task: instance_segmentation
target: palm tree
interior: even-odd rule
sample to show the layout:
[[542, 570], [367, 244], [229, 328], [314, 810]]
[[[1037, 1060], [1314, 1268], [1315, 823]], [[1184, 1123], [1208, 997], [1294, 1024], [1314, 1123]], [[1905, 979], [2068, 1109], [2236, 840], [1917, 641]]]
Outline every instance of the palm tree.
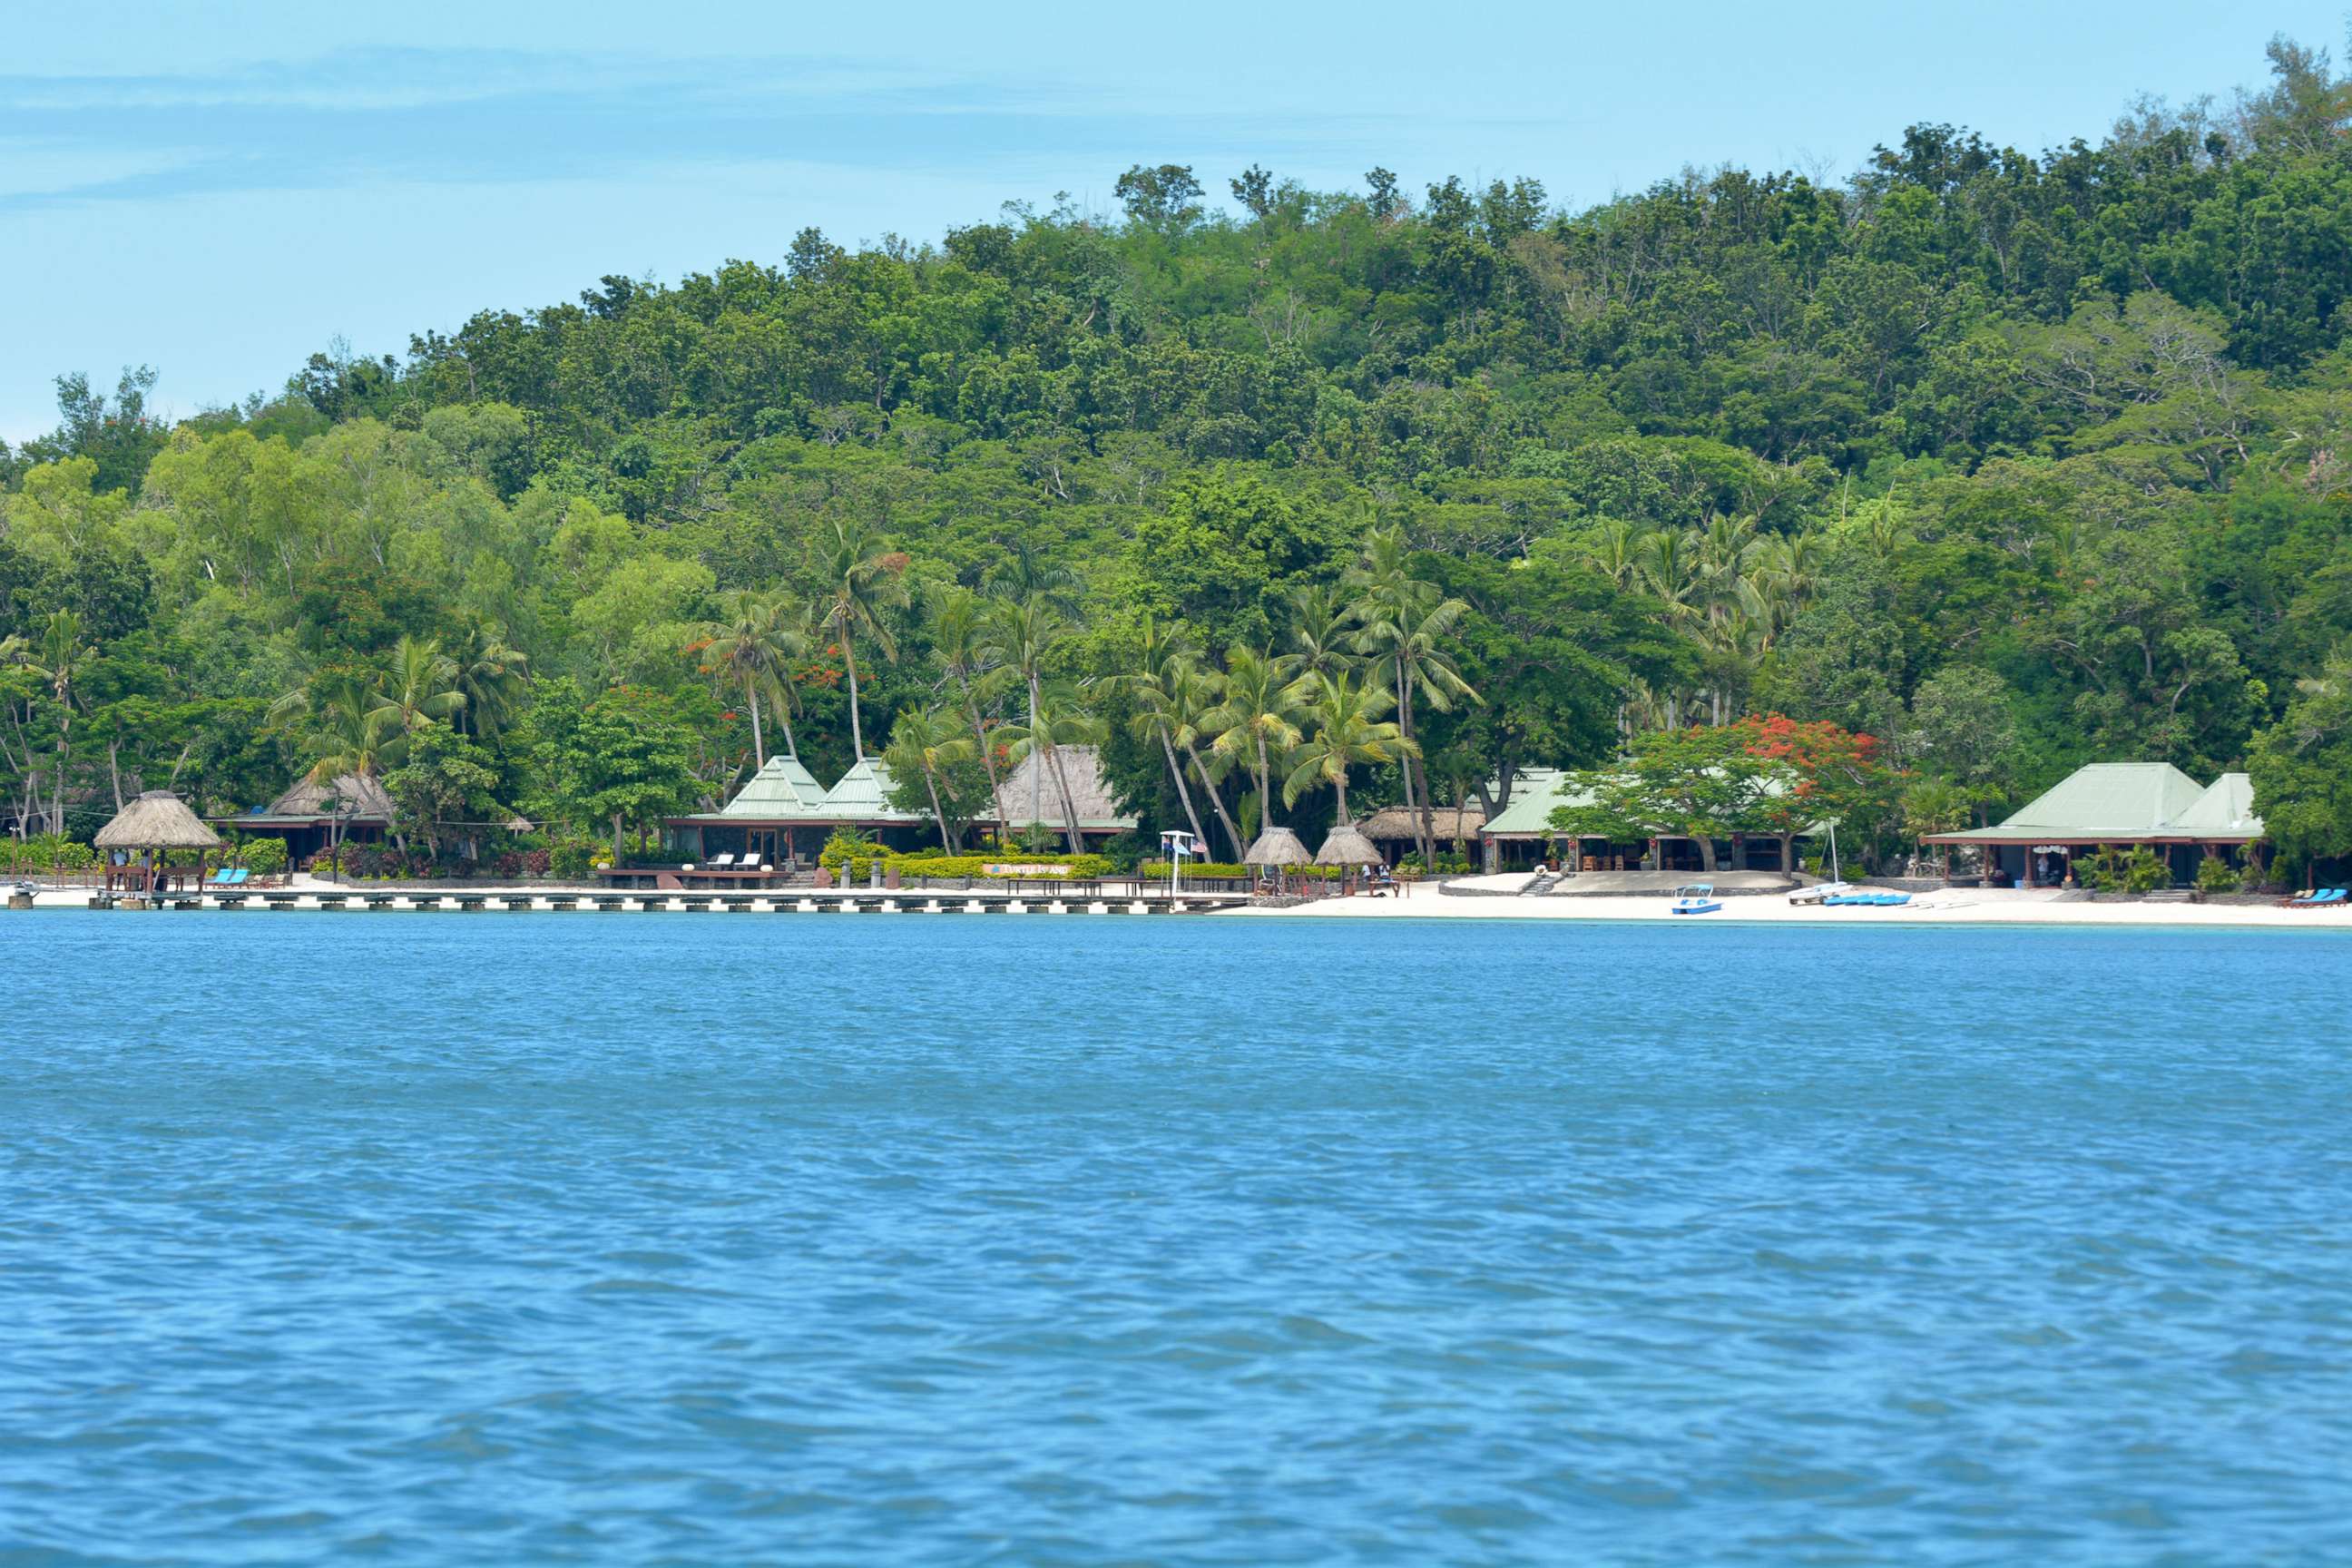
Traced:
[[[1443, 713], [1457, 700], [1481, 700], [1461, 674], [1445, 645], [1469, 607], [1464, 600], [1446, 597], [1437, 584], [1412, 577], [1401, 530], [1375, 531], [1367, 540], [1361, 562], [1349, 576], [1360, 595], [1353, 612], [1361, 627], [1355, 640], [1361, 651], [1386, 661], [1402, 738], [1412, 742], [1416, 697]], [[1434, 821], [1425, 777], [1417, 776], [1418, 744], [1400, 752], [1400, 769], [1423, 866], [1434, 863]]]
[[[397, 763], [406, 750], [408, 732], [402, 727], [399, 710], [356, 679], [343, 678], [331, 683], [318, 694], [313, 747], [315, 761], [305, 776], [309, 783], [333, 785], [348, 776], [372, 781]], [[331, 846], [339, 861], [341, 811], [334, 813], [331, 827]], [[400, 847], [405, 853], [404, 837], [394, 835]]]
[[1136, 709], [1129, 730], [1139, 738], [1156, 739], [1160, 743], [1195, 842], [1207, 843], [1177, 752], [1171, 722], [1184, 673], [1196, 655], [1180, 629], [1160, 632], [1147, 614], [1137, 667], [1125, 679], [1135, 700]]
[[404, 636], [395, 646], [385, 672], [384, 684], [374, 699], [378, 707], [393, 715], [397, 732], [405, 735], [432, 723], [448, 721], [464, 710], [467, 698], [458, 688], [459, 671], [457, 663], [442, 652], [437, 640]]
[[1242, 647], [1229, 651], [1218, 704], [1202, 719], [1202, 727], [1214, 735], [1213, 752], [1245, 763], [1253, 758], [1260, 804], [1260, 831], [1272, 825], [1272, 776], [1275, 761], [1286, 756], [1301, 737], [1297, 722], [1301, 697], [1291, 659]]
[[27, 660], [27, 667], [36, 677], [48, 684], [60, 710], [50, 816], [50, 831], [58, 834], [65, 832], [66, 774], [68, 767], [70, 731], [75, 702], [74, 682], [98, 651], [95, 646], [83, 640], [81, 617], [70, 609], [53, 611], [41, 624], [35, 658]]
[[1359, 684], [1345, 674], [1315, 677], [1316, 689], [1307, 710], [1312, 727], [1307, 738], [1291, 752], [1291, 768], [1283, 788], [1286, 806], [1307, 790], [1328, 784], [1337, 792], [1337, 823], [1350, 822], [1347, 801], [1347, 771], [1354, 763], [1377, 764], [1410, 756], [1415, 748], [1395, 722], [1381, 719], [1392, 701], [1381, 688]]
[[1019, 679], [1026, 699], [1026, 721], [1016, 727], [1027, 739], [1022, 756], [1035, 749], [1041, 763], [1033, 773], [1029, 818], [1033, 823], [1041, 820], [1042, 793], [1045, 774], [1053, 774], [1066, 822], [1070, 825], [1073, 853], [1080, 852], [1076, 809], [1055, 747], [1066, 742], [1045, 712], [1043, 669], [1067, 629], [1050, 593], [1041, 590], [1025, 598], [1000, 600], [988, 618], [989, 647]]
[[1059, 614], [1075, 617], [1078, 612], [1078, 598], [1084, 579], [1067, 565], [1043, 562], [1026, 539], [1016, 539], [1006, 546], [1006, 552], [987, 574], [986, 589], [991, 597], [1018, 603], [1044, 602]]
[[1293, 648], [1303, 674], [1311, 675], [1336, 673], [1355, 668], [1356, 607], [1346, 604], [1331, 587], [1312, 584], [1294, 592], [1290, 599]]
[[931, 642], [947, 679], [957, 685], [963, 716], [969, 725], [988, 776], [992, 805], [994, 810], [1000, 787], [994, 749], [990, 744], [983, 711], [1000, 698], [1003, 670], [992, 663], [989, 603], [967, 588], [952, 585], [937, 595], [932, 603]]
[[751, 723], [755, 770], [766, 763], [761, 700], [763, 693], [772, 694], [785, 731], [788, 755], [797, 756], [789, 721], [787, 691], [793, 664], [808, 651], [805, 634], [791, 625], [787, 603], [781, 595], [741, 589], [726, 594], [720, 600], [720, 616], [692, 649], [703, 657], [701, 669], [743, 688]]
[[1063, 809], [1068, 846], [1072, 855], [1084, 853], [1083, 833], [1062, 756], [1062, 749], [1073, 745], [1099, 744], [1104, 737], [1105, 724], [1086, 707], [1080, 689], [1068, 682], [1052, 682], [1032, 687], [1028, 720], [1003, 725], [997, 732], [1007, 743], [1009, 755], [1016, 766], [1034, 757], [1039, 773], [1052, 773]]
[[905, 553], [883, 548], [864, 525], [834, 521], [830, 538], [823, 542], [820, 576], [824, 584], [820, 598], [821, 625], [838, 640], [844, 655], [853, 733], [854, 761], [864, 761], [855, 637], [861, 631], [869, 636], [887, 659], [896, 661], [896, 643], [882, 617], [883, 611], [909, 602], [904, 576], [908, 561]]
[[479, 739], [495, 739], [529, 689], [527, 656], [505, 643], [502, 637], [477, 626], [469, 629], [453, 655], [457, 669], [457, 686], [466, 701], [459, 716], [466, 729]]
[[895, 776], [904, 778], [919, 772], [925, 782], [943, 847], [951, 854], [961, 852], [960, 837], [942, 807], [940, 779], [950, 767], [971, 756], [974, 749], [974, 740], [962, 733], [959, 719], [930, 706], [902, 712], [896, 717], [883, 758]]
[[1633, 523], [1614, 519], [1601, 522], [1586, 552], [1586, 563], [1620, 590], [1629, 587], [1638, 577], [1641, 534]]

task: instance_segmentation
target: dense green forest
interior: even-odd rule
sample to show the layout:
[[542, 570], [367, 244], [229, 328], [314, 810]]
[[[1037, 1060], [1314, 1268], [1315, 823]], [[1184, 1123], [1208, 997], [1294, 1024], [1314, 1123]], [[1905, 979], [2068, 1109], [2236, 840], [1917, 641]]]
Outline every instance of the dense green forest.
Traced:
[[890, 746], [902, 789], [953, 833], [1017, 752], [1098, 740], [1149, 832], [1197, 820], [1221, 850], [1271, 814], [1312, 833], [1339, 804], [1495, 798], [1526, 765], [1591, 766], [1645, 732], [1775, 714], [1872, 735], [1906, 781], [1877, 842], [2015, 804], [2089, 759], [2168, 759], [2200, 776], [2251, 763], [2282, 843], [2308, 854], [2352, 851], [2352, 91], [2324, 53], [2278, 41], [2269, 84], [2227, 107], [2141, 105], [2104, 138], [2029, 153], [1946, 125], [1912, 126], [1842, 185], [1789, 173], [1692, 172], [1585, 210], [1560, 210], [1536, 178], [1316, 192], [1266, 172], [1137, 166], [1118, 181], [1119, 216], [1009, 205], [998, 219], [852, 252], [808, 228], [777, 266], [741, 259], [667, 285], [609, 276], [572, 302], [483, 312], [378, 358], [318, 353], [278, 393], [168, 426], [149, 415], [152, 374], [61, 378], [58, 429], [0, 458], [0, 816], [85, 837], [136, 787], [173, 787], [212, 811], [254, 806], [314, 767], [359, 765], [395, 782], [409, 838], [443, 854], [517, 810], [583, 838], [725, 797], [762, 752], [794, 747], [823, 780]]

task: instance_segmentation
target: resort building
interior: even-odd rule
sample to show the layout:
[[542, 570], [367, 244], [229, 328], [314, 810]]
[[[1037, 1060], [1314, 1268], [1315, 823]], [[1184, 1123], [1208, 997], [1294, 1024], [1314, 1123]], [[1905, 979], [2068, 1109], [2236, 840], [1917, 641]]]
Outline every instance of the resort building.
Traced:
[[910, 847], [929, 824], [927, 816], [901, 810], [888, 804], [892, 783], [886, 764], [872, 759], [860, 760], [829, 790], [824, 790], [795, 756], [774, 756], [719, 811], [664, 819], [665, 853], [682, 861], [701, 862], [720, 855], [755, 858], [772, 868], [812, 862], [835, 827], [851, 826], [893, 847]]
[[[1557, 809], [1593, 805], [1591, 791], [1573, 787], [1570, 774], [1561, 770], [1528, 768], [1517, 773], [1509, 803], [1481, 828], [1486, 870], [1495, 872], [1555, 860], [1568, 872], [1642, 869], [1697, 872], [1706, 864], [1697, 838], [1664, 833], [1641, 840], [1615, 841], [1591, 837], [1572, 837], [1549, 824]], [[1783, 863], [1781, 841], [1774, 836], [1727, 832], [1714, 839], [1715, 869], [1791, 870], [1795, 865]], [[1799, 836], [1799, 840], [1818, 837], [1815, 832]], [[1797, 858], [1793, 840], [1788, 857]], [[1775, 784], [1775, 795], [1788, 786]]]
[[289, 864], [299, 865], [310, 857], [336, 844], [377, 843], [387, 837], [394, 814], [394, 804], [379, 781], [373, 776], [347, 773], [331, 782], [299, 781], [268, 805], [238, 816], [211, 819], [213, 826], [244, 836], [272, 836], [286, 840]]
[[1115, 792], [1104, 776], [1099, 750], [1095, 746], [1073, 744], [1055, 747], [1054, 767], [1048, 767], [1042, 754], [1034, 750], [998, 783], [994, 820], [981, 825], [994, 827], [1005, 837], [1013, 838], [1034, 827], [1057, 837], [1066, 837], [1068, 824], [1058, 780], [1066, 779], [1082, 839], [1108, 838], [1133, 831], [1139, 821], [1134, 814], [1122, 809]]
[[2253, 814], [2251, 781], [2243, 773], [2226, 773], [2208, 787], [2167, 763], [2089, 763], [1997, 826], [1928, 837], [1925, 844], [1976, 847], [1983, 853], [1986, 877], [1992, 885], [2059, 886], [2069, 881], [2074, 859], [2111, 847], [2125, 851], [2146, 847], [2166, 858], [2176, 882], [2194, 880], [2199, 862], [2210, 854], [2223, 858], [2244, 853], [2265, 836], [2263, 822]]

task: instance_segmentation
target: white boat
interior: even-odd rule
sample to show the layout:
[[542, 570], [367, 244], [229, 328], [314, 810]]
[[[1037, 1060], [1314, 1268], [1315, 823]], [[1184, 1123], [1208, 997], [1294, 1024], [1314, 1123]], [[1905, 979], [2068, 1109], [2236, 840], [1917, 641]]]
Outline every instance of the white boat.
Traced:
[[1842, 879], [1838, 861], [1835, 835], [1835, 819], [1831, 819], [1829, 826], [1829, 844], [1832, 879], [1828, 882], [1797, 889], [1788, 896], [1790, 905], [1816, 905], [1827, 899], [1851, 896], [1856, 889]]
[[1677, 888], [1670, 912], [1675, 915], [1692, 915], [1720, 911], [1723, 906], [1714, 896], [1712, 884], [1697, 883]]

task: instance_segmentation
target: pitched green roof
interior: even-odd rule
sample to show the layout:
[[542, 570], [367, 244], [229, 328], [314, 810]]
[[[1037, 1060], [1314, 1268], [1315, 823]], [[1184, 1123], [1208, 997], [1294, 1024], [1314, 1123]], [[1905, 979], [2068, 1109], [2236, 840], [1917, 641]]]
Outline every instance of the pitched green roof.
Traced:
[[1550, 834], [1549, 816], [1559, 806], [1590, 804], [1589, 792], [1568, 791], [1566, 787], [1567, 774], [1560, 770], [1531, 767], [1521, 770], [1515, 775], [1510, 801], [1494, 818], [1482, 826], [1481, 835], [1489, 837], [1545, 837]]
[[798, 758], [782, 755], [771, 757], [717, 816], [722, 819], [785, 820], [813, 816], [825, 793]]
[[[2210, 793], [2176, 767], [2161, 763], [2087, 763], [1995, 827], [1932, 837], [1928, 842], [2116, 842], [2193, 836], [2181, 821]], [[2231, 808], [2231, 793], [2225, 790], [2210, 809], [2219, 813]], [[2244, 803], [2250, 812], [2250, 790]]]
[[824, 795], [814, 815], [822, 818], [860, 823], [912, 824], [924, 820], [919, 814], [902, 811], [887, 803], [893, 784], [887, 766], [877, 759], [860, 759]]
[[2223, 837], [2260, 837], [2265, 832], [2262, 818], [2253, 812], [2252, 791], [2248, 773], [2230, 773], [2221, 775], [2172, 824], [2186, 833], [2209, 833]]

